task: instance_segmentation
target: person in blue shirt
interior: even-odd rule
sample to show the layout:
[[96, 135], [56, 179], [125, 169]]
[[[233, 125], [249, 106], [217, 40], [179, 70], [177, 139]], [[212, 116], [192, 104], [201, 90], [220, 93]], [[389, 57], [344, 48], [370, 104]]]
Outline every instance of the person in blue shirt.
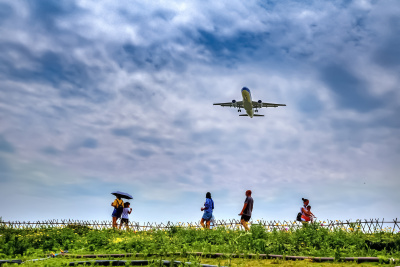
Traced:
[[[205, 211], [203, 215], [200, 223], [204, 229], [205, 228], [210, 229], [210, 221], [212, 217], [212, 213], [214, 208], [214, 203], [211, 197], [211, 193], [207, 191], [206, 196], [206, 202], [204, 203], [204, 207], [201, 208], [201, 211]], [[206, 222], [206, 227], [204, 224], [205, 220]]]

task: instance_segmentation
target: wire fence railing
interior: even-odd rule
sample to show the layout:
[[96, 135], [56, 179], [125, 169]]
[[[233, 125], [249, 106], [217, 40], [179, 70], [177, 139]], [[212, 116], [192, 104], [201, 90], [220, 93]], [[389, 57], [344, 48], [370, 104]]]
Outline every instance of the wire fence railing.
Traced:
[[[364, 233], [388, 232], [393, 233], [400, 233], [400, 222], [397, 218], [390, 220], [381, 219], [347, 220], [330, 220], [316, 221], [319, 227], [324, 227], [333, 231], [339, 229], [347, 231], [360, 231]], [[104, 220], [103, 221], [93, 220], [80, 220], [62, 219], [60, 220], [30, 221], [0, 221], [0, 226], [21, 229], [29, 229], [56, 227], [60, 228], [70, 226], [82, 226], [100, 230], [112, 228], [112, 222]], [[129, 229], [137, 231], [162, 230], [168, 230], [175, 227], [193, 229], [202, 228], [200, 222], [169, 222], [165, 223], [147, 222], [141, 223], [133, 221], [129, 223]], [[249, 221], [249, 226], [257, 224], [257, 225], [261, 225], [268, 231], [272, 231], [276, 230], [281, 231], [289, 231], [298, 229], [303, 227], [303, 223], [298, 221], [274, 220], [268, 221], [262, 220]], [[220, 227], [224, 227], [228, 229], [237, 229], [241, 228], [240, 220], [234, 219], [229, 219], [227, 220], [218, 220], [211, 224], [211, 228]]]

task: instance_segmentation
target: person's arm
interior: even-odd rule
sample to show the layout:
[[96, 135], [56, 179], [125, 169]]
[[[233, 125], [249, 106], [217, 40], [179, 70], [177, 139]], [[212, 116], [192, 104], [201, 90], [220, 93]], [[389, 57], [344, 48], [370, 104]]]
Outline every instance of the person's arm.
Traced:
[[111, 206], [116, 207], [116, 200], [113, 200], [115, 201], [111, 203]]
[[246, 203], [245, 202], [242, 210], [239, 215], [243, 215], [243, 213], [246, 208], [248, 204]]
[[132, 210], [132, 208], [130, 208], [130, 211], [129, 209], [128, 214], [131, 214]]

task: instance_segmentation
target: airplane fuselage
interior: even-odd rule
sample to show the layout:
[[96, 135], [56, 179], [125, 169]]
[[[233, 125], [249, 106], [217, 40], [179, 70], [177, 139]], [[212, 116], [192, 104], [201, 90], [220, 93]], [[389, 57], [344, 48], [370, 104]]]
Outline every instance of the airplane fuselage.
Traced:
[[241, 91], [243, 99], [243, 106], [246, 111], [246, 112], [249, 117], [253, 118], [254, 114], [254, 112], [252, 103], [252, 99], [250, 90], [246, 87], [243, 87]]

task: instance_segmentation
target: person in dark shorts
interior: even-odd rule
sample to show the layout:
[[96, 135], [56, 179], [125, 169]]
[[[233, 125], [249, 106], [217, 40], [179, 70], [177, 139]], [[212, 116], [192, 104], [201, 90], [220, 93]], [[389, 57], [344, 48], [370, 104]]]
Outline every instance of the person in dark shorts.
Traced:
[[247, 190], [245, 194], [246, 194], [246, 197], [243, 208], [240, 214], [238, 215], [241, 215], [241, 223], [247, 232], [248, 230], [249, 232], [249, 228], [247, 224], [251, 217], [253, 208], [253, 204], [254, 202], [252, 197], [251, 196], [252, 193], [251, 190]]
[[120, 224], [119, 229], [121, 229], [122, 225], [125, 224], [126, 229], [129, 230], [129, 214], [131, 214], [132, 210], [132, 208], [130, 208], [130, 204], [131, 203], [127, 202], [125, 203], [124, 204], [124, 210], [123, 208], [122, 216]]

